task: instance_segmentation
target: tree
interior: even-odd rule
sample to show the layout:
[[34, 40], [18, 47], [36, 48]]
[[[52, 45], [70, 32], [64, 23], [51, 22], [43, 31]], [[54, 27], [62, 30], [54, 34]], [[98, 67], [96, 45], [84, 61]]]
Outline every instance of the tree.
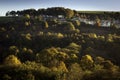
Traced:
[[62, 52], [59, 52], [55, 57], [59, 60], [63, 61], [69, 58], [69, 57], [66, 53]]
[[30, 40], [31, 40], [32, 36], [30, 33], [28, 33], [25, 35], [25, 39]]
[[96, 20], [96, 24], [94, 24], [98, 27], [102, 26], [101, 25], [101, 22], [99, 18], [97, 16]]
[[28, 14], [31, 16], [35, 16], [37, 12], [36, 11], [35, 9], [25, 9], [27, 10], [23, 10], [23, 15]]
[[5, 74], [4, 73], [3, 80], [11, 80], [11, 77], [9, 75]]
[[56, 48], [52, 47], [52, 48], [42, 50], [40, 53], [36, 54], [37, 60], [37, 62], [40, 62], [48, 66], [50, 61], [52, 61], [52, 60], [56, 58], [54, 57], [58, 54], [58, 50]]
[[63, 23], [59, 26], [64, 27], [62, 28], [66, 31], [71, 31], [75, 30], [75, 27], [72, 22], [67, 22]]
[[15, 16], [16, 15], [16, 11], [12, 11], [9, 13], [11, 16]]
[[35, 59], [35, 54], [33, 54], [33, 50], [31, 49], [29, 49], [25, 47], [24, 48], [23, 47], [20, 55], [19, 53], [19, 59], [20, 57], [21, 61], [25, 62], [26, 61], [34, 61]]
[[61, 73], [66, 72], [68, 72], [68, 68], [67, 70], [65, 63], [63, 61], [59, 61], [55, 67], [54, 65], [51, 69], [52, 71], [56, 71]]
[[81, 80], [83, 75], [84, 74], [82, 69], [78, 63], [73, 63], [73, 65], [72, 63], [68, 69], [70, 71], [68, 72], [66, 77], [67, 79], [68, 80]]
[[37, 14], [38, 15], [46, 15], [47, 14], [46, 9], [38, 9]]
[[68, 72], [68, 70], [65, 63], [62, 61], [61, 60], [58, 66], [57, 65], [58, 70], [65, 72]]
[[29, 72], [25, 77], [24, 79], [27, 80], [35, 80], [35, 76], [33, 74]]
[[58, 38], [63, 38], [65, 36], [61, 33], [59, 33], [55, 36]]
[[87, 35], [91, 38], [96, 39], [97, 37], [98, 36], [94, 33], [89, 33], [89, 35]]
[[18, 11], [15, 13], [19, 16], [23, 16], [24, 12], [23, 14], [23, 11]]
[[30, 15], [28, 14], [26, 14], [25, 17], [26, 20], [29, 20], [30, 19]]
[[19, 49], [15, 46], [10, 46], [9, 49], [10, 53], [13, 54], [17, 55], [19, 53]]
[[93, 65], [94, 62], [91, 56], [89, 55], [84, 55], [86, 56], [82, 56], [80, 63], [82, 68], [85, 70], [91, 70], [92, 69], [94, 64]]
[[76, 27], [80, 26], [80, 21], [76, 20], [72, 22]]
[[47, 22], [48, 21], [43, 21], [42, 24], [43, 29], [47, 29], [49, 26]]
[[75, 50], [80, 50], [81, 48], [81, 46], [73, 42], [71, 43], [67, 46], [68, 49]]
[[95, 58], [95, 62], [96, 64], [100, 64], [104, 62], [105, 61], [104, 58], [98, 56], [98, 57]]
[[67, 9], [65, 10], [66, 14], [66, 18], [70, 18], [74, 16], [74, 11], [70, 9]]
[[13, 55], [9, 55], [9, 56], [5, 58], [4, 63], [5, 65], [12, 66], [17, 66], [21, 64], [20, 60], [15, 56]]
[[8, 10], [6, 13], [6, 16], [9, 16], [10, 14], [10, 12]]
[[103, 68], [107, 69], [114, 72], [114, 71], [118, 71], [119, 67], [114, 65], [110, 60], [107, 60], [102, 63], [102, 64], [104, 67]]

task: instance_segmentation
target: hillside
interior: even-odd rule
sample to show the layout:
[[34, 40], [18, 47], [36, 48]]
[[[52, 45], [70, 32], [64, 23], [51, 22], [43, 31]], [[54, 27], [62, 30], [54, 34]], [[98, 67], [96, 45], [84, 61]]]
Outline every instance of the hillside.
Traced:
[[[100, 13], [98, 14], [94, 13], [84, 14], [83, 16], [83, 13], [78, 13], [74, 10], [57, 7], [58, 8], [39, 9], [38, 11], [31, 9], [20, 11], [18, 12], [20, 13], [15, 13], [14, 14], [12, 10], [9, 14], [8, 12], [6, 17], [0, 17], [0, 80], [119, 80], [120, 78], [120, 30], [119, 26], [117, 22], [119, 18], [115, 16], [117, 14], [111, 13], [105, 13], [104, 16]], [[106, 20], [111, 19], [109, 20], [111, 24], [111, 25], [106, 27], [101, 25], [103, 19]], [[88, 24], [89, 20], [93, 20], [95, 24]], [[52, 14], [51, 11], [57, 12], [53, 14]], [[45, 11], [48, 14], [44, 14]], [[61, 12], [59, 15], [59, 11]]]

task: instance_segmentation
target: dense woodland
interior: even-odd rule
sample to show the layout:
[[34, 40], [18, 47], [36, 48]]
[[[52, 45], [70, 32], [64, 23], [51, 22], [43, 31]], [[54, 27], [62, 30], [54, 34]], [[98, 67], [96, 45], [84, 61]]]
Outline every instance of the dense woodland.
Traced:
[[91, 25], [83, 23], [78, 20], [72, 20], [72, 18], [76, 17], [80, 17], [90, 19], [95, 19], [94, 20], [99, 18], [99, 20], [103, 19], [118, 20], [120, 19], [120, 13], [118, 12], [113, 12], [91, 13], [82, 13], [74, 10], [58, 7], [53, 7], [55, 8], [41, 9], [36, 10], [34, 9], [30, 9], [19, 11], [9, 11], [6, 13], [6, 17], [1, 17], [0, 20], [0, 80], [120, 80], [120, 29], [115, 27], [115, 25], [111, 25], [110, 27], [102, 27], [100, 26], [98, 21], [97, 20], [95, 25]]

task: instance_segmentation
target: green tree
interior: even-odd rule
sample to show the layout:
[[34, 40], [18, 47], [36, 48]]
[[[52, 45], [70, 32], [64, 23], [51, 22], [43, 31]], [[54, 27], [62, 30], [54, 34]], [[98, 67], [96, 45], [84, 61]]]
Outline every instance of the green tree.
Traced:
[[8, 10], [6, 13], [6, 16], [9, 16], [10, 14], [10, 12]]
[[15, 11], [11, 11], [9, 14], [13, 16], [17, 15], [16, 14], [16, 12]]

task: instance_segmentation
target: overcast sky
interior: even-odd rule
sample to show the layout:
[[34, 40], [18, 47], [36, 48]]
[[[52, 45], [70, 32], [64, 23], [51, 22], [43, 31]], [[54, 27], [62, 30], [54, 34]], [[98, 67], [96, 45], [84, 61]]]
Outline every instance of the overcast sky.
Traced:
[[93, 11], [91, 10], [107, 11], [105, 10], [110, 11], [120, 11], [120, 0], [0, 0], [0, 16], [6, 15], [4, 14], [8, 11], [14, 10], [17, 11], [15, 10], [20, 10], [32, 8], [38, 9], [40, 8], [55, 7], [62, 7], [69, 8], [77, 10], [88, 10]]

